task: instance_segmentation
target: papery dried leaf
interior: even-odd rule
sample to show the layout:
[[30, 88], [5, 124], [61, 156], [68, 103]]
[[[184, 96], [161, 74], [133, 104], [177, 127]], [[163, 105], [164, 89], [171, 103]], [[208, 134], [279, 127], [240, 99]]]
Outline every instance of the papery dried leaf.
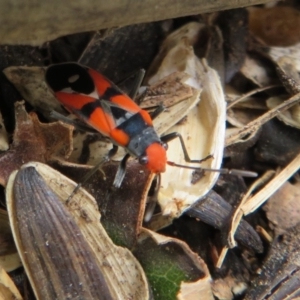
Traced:
[[264, 62], [259, 60], [255, 57], [250, 57], [252, 56], [247, 55], [245, 59], [244, 63], [240, 70], [241, 74], [243, 75], [257, 86], [262, 87], [269, 85], [272, 83], [272, 79], [270, 76], [269, 71], [265, 64], [262, 63]]
[[64, 123], [59, 121], [47, 124], [40, 122], [36, 114], [32, 113], [31, 112], [30, 116], [34, 125], [35, 133], [36, 131], [37, 136], [42, 136], [45, 140], [45, 145], [47, 150], [46, 159], [49, 160], [57, 158], [61, 158], [65, 159], [69, 157], [73, 149], [72, 140], [73, 126]]
[[276, 61], [282, 57], [288, 57], [294, 60], [294, 67], [296, 68], [299, 73], [300, 69], [300, 43], [298, 43], [294, 45], [289, 47], [269, 47], [268, 50], [268, 55], [275, 61]]
[[207, 281], [201, 279], [195, 282], [182, 282], [180, 286], [180, 291], [177, 296], [177, 300], [191, 300], [196, 299], [200, 297], [204, 299], [215, 299], [212, 295], [211, 287], [209, 283], [209, 279], [207, 277]]
[[11, 175], [7, 189], [8, 206], [10, 219], [13, 229], [14, 237], [26, 271], [38, 299], [70, 298], [109, 299], [145, 299], [149, 297], [146, 280], [138, 263], [128, 250], [113, 245], [99, 222], [100, 217], [95, 201], [84, 191], [80, 191], [66, 204], [66, 200], [76, 185], [59, 173], [44, 165], [37, 163], [32, 163], [25, 166], [16, 174]]
[[[194, 299], [200, 299], [203, 295], [203, 291], [205, 291], [205, 299], [213, 299], [213, 297], [210, 286], [210, 275], [207, 266], [201, 258], [190, 250], [188, 246], [183, 242], [176, 239], [164, 236], [153, 232], [149, 230], [143, 229], [142, 233], [134, 253], [141, 263], [146, 273], [153, 291], [155, 299], [173, 300], [180, 291], [180, 289], [183, 283], [192, 282], [195, 284], [195, 280], [200, 288], [195, 290]], [[184, 291], [182, 291], [181, 296], [183, 295]]]
[[[295, 128], [300, 129], [300, 106], [297, 102], [297, 104], [290, 108], [290, 109], [278, 114], [277, 118], [286, 124]], [[276, 107], [284, 102], [286, 97], [282, 97], [279, 96], [275, 97], [271, 97], [267, 99], [266, 103], [269, 109], [272, 109]]]
[[212, 286], [214, 296], [220, 299], [235, 299], [235, 298], [244, 294], [247, 288], [247, 285], [245, 281], [241, 281], [241, 278], [236, 278], [235, 274], [233, 274], [229, 270], [229, 274], [224, 278], [217, 279], [213, 281]]
[[[5, 186], [11, 172], [21, 167], [25, 163], [33, 160], [43, 162], [47, 161], [58, 155], [65, 155], [69, 154], [71, 147], [71, 142], [70, 140], [73, 126], [71, 126], [60, 123], [56, 123], [44, 125], [39, 122], [36, 116], [29, 116], [25, 110], [23, 102], [17, 102], [15, 106], [16, 122], [16, 126], [13, 138], [13, 142], [9, 150], [0, 155], [0, 163], [1, 167], [0, 172], [0, 184]], [[54, 132], [49, 132], [50, 128]]]
[[[208, 69], [202, 72], [203, 79], [202, 83], [205, 87], [202, 93], [200, 104], [191, 111], [187, 117], [187, 121], [170, 129], [169, 132], [180, 132], [184, 139], [191, 159], [201, 159], [209, 155], [213, 155], [213, 159], [209, 159], [201, 164], [202, 167], [211, 168], [219, 168], [222, 160], [224, 135], [225, 133], [225, 104], [221, 87], [217, 76], [212, 69]], [[208, 173], [199, 181], [195, 184], [192, 183], [192, 170], [184, 170], [174, 167], [167, 167], [166, 173], [162, 177], [161, 187], [158, 198], [164, 214], [179, 215], [193, 203], [198, 199], [205, 195], [213, 185], [218, 177], [218, 173]], [[168, 160], [173, 161], [180, 164], [187, 165], [183, 155], [183, 151], [177, 139], [169, 143]]]
[[232, 125], [236, 127], [242, 128], [244, 126], [254, 120], [260, 116], [262, 112], [258, 110], [243, 109], [239, 109], [235, 108], [236, 109], [229, 109], [227, 112], [227, 121]]
[[[205, 27], [205, 25], [197, 22], [191, 22], [186, 24], [180, 28], [169, 35], [162, 44], [159, 52], [149, 68], [148, 68], [145, 80], [150, 85], [160, 80], [165, 77], [174, 72], [179, 71], [183, 72], [185, 69], [185, 61], [181, 59], [185, 54], [183, 53], [192, 49], [187, 49], [186, 45], [193, 45], [197, 41], [199, 32]], [[161, 66], [172, 63], [172, 67], [168, 69]]]
[[295, 66], [295, 60], [289, 57], [282, 56], [284, 57], [280, 57], [277, 61], [277, 71], [279, 78], [286, 89], [289, 94], [290, 92], [290, 95], [294, 95], [300, 92], [300, 77], [298, 72]]
[[34, 129], [34, 125], [31, 119], [26, 112], [23, 103], [17, 103], [15, 107], [16, 121], [16, 126], [13, 139], [13, 144], [7, 152], [1, 154], [0, 157], [1, 170], [0, 173], [0, 184], [5, 185], [11, 172], [19, 168], [24, 162], [28, 162], [34, 159], [38, 161], [45, 161], [45, 157], [46, 153], [45, 143], [44, 139], [37, 135]]

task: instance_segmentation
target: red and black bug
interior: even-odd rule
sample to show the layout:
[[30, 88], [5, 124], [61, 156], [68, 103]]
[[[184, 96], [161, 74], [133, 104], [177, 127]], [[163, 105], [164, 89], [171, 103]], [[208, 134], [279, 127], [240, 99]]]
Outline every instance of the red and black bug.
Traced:
[[109, 137], [114, 145], [113, 149], [108, 153], [110, 158], [117, 152], [118, 146], [124, 147], [131, 156], [138, 158], [139, 162], [150, 170], [151, 172], [158, 173], [164, 172], [166, 167], [166, 150], [167, 146], [158, 136], [153, 127], [152, 119], [148, 112], [142, 109], [115, 85], [101, 74], [87, 67], [74, 63], [63, 63], [48, 67], [45, 77], [48, 85], [52, 90], [57, 98], [67, 110], [74, 114], [105, 136]]
[[[191, 160], [188, 154], [182, 136], [175, 132], [159, 138], [152, 124], [152, 119], [158, 115], [164, 109], [160, 107], [150, 115], [148, 112], [140, 108], [131, 98], [121, 91], [118, 87], [105, 77], [96, 71], [76, 63], [63, 63], [49, 66], [46, 71], [45, 78], [48, 85], [65, 108], [105, 136], [109, 137], [113, 144], [113, 148], [108, 153], [105, 161], [109, 160], [117, 151], [119, 146], [124, 147], [128, 153], [122, 160], [114, 181], [114, 186], [119, 187], [125, 175], [125, 169], [127, 160], [131, 156], [138, 158], [139, 163], [143, 165], [154, 173], [160, 173], [164, 172], [167, 164], [188, 168], [188, 166], [182, 166], [172, 162], [167, 162], [166, 152], [167, 146], [167, 142], [177, 137], [180, 139], [186, 162], [200, 162], [204, 160]], [[235, 170], [220, 169], [216, 170], [209, 170], [226, 173], [236, 173]], [[253, 176], [252, 172], [245, 172], [243, 176]], [[99, 167], [102, 162], [95, 168], [95, 170]], [[194, 170], [198, 168], [190, 167]], [[239, 175], [242, 175], [239, 170]]]

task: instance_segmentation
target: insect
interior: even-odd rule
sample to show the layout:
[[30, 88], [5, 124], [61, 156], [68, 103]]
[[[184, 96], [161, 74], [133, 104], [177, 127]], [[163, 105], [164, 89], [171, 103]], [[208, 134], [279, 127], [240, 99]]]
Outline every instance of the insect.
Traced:
[[[177, 133], [171, 133], [162, 137], [158, 136], [153, 126], [152, 121], [164, 108], [160, 107], [151, 114], [140, 108], [135, 102], [108, 79], [96, 71], [85, 66], [75, 63], [64, 63], [50, 66], [46, 70], [45, 78], [46, 82], [53, 92], [55, 96], [63, 105], [67, 110], [81, 119], [105, 136], [109, 137], [113, 144], [113, 148], [108, 153], [105, 159], [97, 165], [93, 173], [89, 173], [85, 176], [90, 177], [104, 161], [107, 161], [115, 155], [119, 146], [124, 147], [127, 152], [120, 164], [113, 185], [119, 188], [126, 173], [126, 162], [130, 156], [136, 157], [138, 161], [152, 172], [158, 174], [164, 172], [167, 164], [188, 168], [187, 166], [178, 165], [172, 162], [167, 162], [167, 142], [178, 137], [180, 141], [184, 154], [185, 160], [189, 162], [200, 162], [204, 160], [191, 160], [188, 154], [182, 137]], [[212, 171], [232, 173], [233, 170], [220, 169]]]
[[137, 158], [140, 163], [154, 173], [160, 173], [165, 171], [167, 158], [166, 155], [167, 144], [162, 141], [158, 136], [152, 124], [152, 118], [148, 112], [143, 110], [114, 84], [102, 75], [94, 70], [76, 63], [63, 63], [48, 67], [45, 77], [47, 83], [54, 93], [56, 98], [60, 101], [67, 110], [81, 119], [105, 136], [109, 137], [113, 144], [113, 148], [108, 152], [108, 158], [111, 158], [117, 151], [119, 146], [124, 147], [128, 153], [124, 161], [128, 159], [130, 155]]

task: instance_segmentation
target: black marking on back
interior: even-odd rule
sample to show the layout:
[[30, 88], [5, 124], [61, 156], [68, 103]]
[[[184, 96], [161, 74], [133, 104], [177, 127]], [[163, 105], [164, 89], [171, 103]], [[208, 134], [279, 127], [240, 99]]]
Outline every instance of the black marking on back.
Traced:
[[131, 138], [141, 133], [145, 128], [149, 127], [149, 126], [144, 120], [141, 115], [142, 114], [137, 113], [132, 116], [132, 117], [125, 121], [116, 128], [123, 130], [130, 138]]
[[108, 88], [107, 88], [105, 92], [101, 97], [102, 98], [106, 100], [111, 100], [111, 98], [118, 95], [122, 95], [123, 93], [115, 87], [113, 86]]
[[128, 113], [127, 111], [122, 108], [114, 106], [112, 106], [110, 107], [113, 117], [115, 117], [113, 118], [117, 120], [119, 119], [126, 118], [126, 113]]
[[83, 116], [85, 117], [83, 118], [89, 118], [92, 113], [93, 113], [95, 109], [100, 107], [101, 108], [102, 108], [100, 103], [98, 101], [95, 101], [88, 103], [83, 106], [78, 113]]
[[[76, 63], [65, 63], [61, 64], [53, 65], [47, 68], [45, 76], [46, 81], [50, 88], [55, 92], [57, 92], [67, 88], [71, 88], [75, 92], [83, 94], [90, 94], [95, 90], [95, 86], [93, 80], [88, 72], [88, 68], [87, 68]], [[78, 79], [73, 82], [70, 82], [70, 78], [74, 76], [78, 76]]]

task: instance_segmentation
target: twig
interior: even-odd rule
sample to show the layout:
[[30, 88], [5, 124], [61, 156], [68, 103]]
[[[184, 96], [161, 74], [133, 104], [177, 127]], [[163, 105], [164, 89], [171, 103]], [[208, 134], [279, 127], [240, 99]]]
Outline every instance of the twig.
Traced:
[[248, 200], [251, 194], [261, 186], [265, 184], [267, 182], [274, 176], [275, 172], [273, 170], [269, 170], [271, 171], [268, 171], [262, 176], [255, 181], [250, 187], [247, 192], [242, 199], [234, 213], [232, 217], [232, 218], [228, 240], [229, 247], [232, 248], [236, 246], [236, 243], [234, 237], [235, 233], [240, 222], [244, 214], [243, 207], [244, 205]]
[[242, 209], [244, 213], [244, 215], [248, 215], [254, 211], [260, 206], [273, 194], [296, 172], [297, 172], [300, 167], [300, 154], [298, 154], [294, 160], [287, 166], [260, 191], [251, 198], [243, 205]]
[[227, 105], [227, 110], [231, 108], [233, 106], [239, 102], [240, 102], [245, 99], [257, 93], [271, 89], [283, 86], [281, 85], [270, 85], [268, 86], [262, 87], [252, 90], [249, 92], [234, 100]]
[[274, 108], [270, 110], [258, 118], [246, 125], [240, 130], [236, 133], [228, 137], [225, 142], [225, 145], [228, 146], [233, 144], [240, 140], [248, 134], [254, 132], [260, 127], [268, 121], [294, 105], [300, 101], [300, 93], [299, 93], [285, 101], [281, 104]]
[[[261, 177], [254, 182], [250, 187], [247, 192], [242, 199], [239, 205], [235, 211], [232, 217], [232, 219], [228, 236], [228, 244], [230, 248], [236, 247], [236, 243], [234, 237], [236, 231], [244, 214], [243, 207], [246, 202], [253, 191], [258, 188], [271, 178], [274, 174], [274, 171], [268, 171]], [[216, 265], [219, 269], [222, 265], [223, 261], [224, 260], [229, 249], [228, 246], [224, 246], [222, 249]]]

